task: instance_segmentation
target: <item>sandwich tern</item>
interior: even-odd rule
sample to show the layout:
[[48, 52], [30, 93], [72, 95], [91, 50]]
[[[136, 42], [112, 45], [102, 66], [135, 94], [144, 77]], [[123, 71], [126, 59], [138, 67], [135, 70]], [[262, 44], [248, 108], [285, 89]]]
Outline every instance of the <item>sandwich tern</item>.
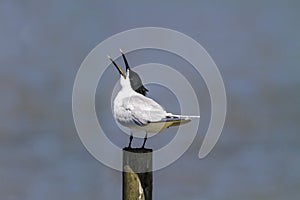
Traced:
[[145, 131], [145, 136], [142, 147], [144, 149], [148, 134], [155, 134], [160, 132], [163, 130], [172, 126], [178, 126], [190, 122], [192, 118], [199, 118], [199, 116], [189, 116], [172, 114], [165, 111], [163, 107], [152, 99], [145, 96], [148, 91], [143, 84], [141, 79], [138, 74], [131, 69], [125, 56], [121, 49], [120, 49], [126, 68], [126, 75], [122, 70], [118, 64], [109, 56], [108, 57], [111, 61], [118, 71], [120, 75], [120, 81], [121, 89], [116, 96], [113, 103], [113, 113], [115, 120], [124, 126], [130, 129], [130, 138], [128, 148], [131, 148], [131, 144], [133, 139], [133, 132], [138, 131]]

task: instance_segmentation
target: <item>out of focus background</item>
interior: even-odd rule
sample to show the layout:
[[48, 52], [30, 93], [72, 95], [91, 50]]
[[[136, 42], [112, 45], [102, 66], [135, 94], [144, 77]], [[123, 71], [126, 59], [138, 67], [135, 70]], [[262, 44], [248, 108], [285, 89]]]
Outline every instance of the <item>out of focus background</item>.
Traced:
[[[26, 0], [0, 0], [0, 161], [0, 200], [79, 199], [121, 199], [121, 173], [104, 166], [90, 155], [80, 141], [73, 122], [71, 104], [72, 88], [76, 73], [81, 63], [88, 53], [99, 43], [114, 34], [136, 27], [155, 26], [170, 28], [185, 33], [203, 45], [217, 64], [224, 80], [228, 99], [228, 109], [226, 123], [220, 139], [213, 151], [204, 160], [199, 160], [197, 156], [209, 119], [209, 97], [203, 81], [199, 87], [200, 100], [203, 104], [203, 123], [193, 144], [183, 156], [170, 166], [154, 173], [154, 199], [190, 199], [194, 200], [215, 199], [233, 200], [234, 199], [262, 200], [300, 199], [300, 193], [300, 77], [300, 2], [295, 0], [279, 1], [264, 0], [244, 1], [154, 1], [150, 2], [138, 1], [112, 1], [56, 0], [48, 1]], [[132, 65], [161, 61], [172, 66], [172, 56], [166, 54], [147, 57], [147, 52], [132, 52], [128, 56]], [[148, 145], [157, 148], [172, 139], [172, 131], [168, 131], [164, 134], [150, 139]], [[162, 87], [149, 84], [150, 94], [164, 105], [177, 108], [178, 103], [158, 98]], [[97, 101], [97, 113], [112, 121], [110, 109], [102, 105], [102, 101]], [[121, 147], [127, 144], [128, 138], [125, 134], [120, 137], [116, 134], [109, 137]], [[110, 74], [114, 84], [119, 78], [113, 69], [106, 74]], [[101, 92], [97, 92], [96, 99], [101, 99]], [[106, 90], [99, 82], [99, 89]]]

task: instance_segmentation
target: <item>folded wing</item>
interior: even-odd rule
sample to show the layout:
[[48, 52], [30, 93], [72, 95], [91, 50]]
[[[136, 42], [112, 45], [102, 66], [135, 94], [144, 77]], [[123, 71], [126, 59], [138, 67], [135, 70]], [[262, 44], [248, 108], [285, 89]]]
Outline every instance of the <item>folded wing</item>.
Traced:
[[153, 100], [144, 96], [140, 95], [134, 95], [126, 98], [123, 100], [123, 104], [126, 110], [128, 110], [131, 114], [132, 121], [137, 125], [140, 126], [145, 126], [151, 123], [152, 124], [156, 124], [162, 126], [163, 128], [167, 128], [171, 126], [176, 126], [187, 123], [188, 122], [192, 120], [187, 116], [173, 115], [171, 113], [167, 113], [160, 105]]

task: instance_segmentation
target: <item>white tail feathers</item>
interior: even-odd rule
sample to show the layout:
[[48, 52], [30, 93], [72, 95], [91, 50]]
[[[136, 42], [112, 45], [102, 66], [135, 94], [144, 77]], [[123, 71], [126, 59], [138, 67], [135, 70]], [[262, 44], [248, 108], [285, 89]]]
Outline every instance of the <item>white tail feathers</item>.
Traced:
[[199, 120], [200, 116], [188, 115], [178, 115], [170, 113], [167, 113], [167, 116], [170, 117], [185, 118], [190, 118], [188, 119], [194, 118], [198, 118]]
[[165, 118], [160, 122], [164, 122], [164, 128], [167, 128], [173, 126], [177, 126], [188, 123], [189, 122], [193, 119], [191, 118], [200, 118], [200, 116], [196, 116], [180, 115], [176, 115], [171, 113], [167, 113], [166, 118]]

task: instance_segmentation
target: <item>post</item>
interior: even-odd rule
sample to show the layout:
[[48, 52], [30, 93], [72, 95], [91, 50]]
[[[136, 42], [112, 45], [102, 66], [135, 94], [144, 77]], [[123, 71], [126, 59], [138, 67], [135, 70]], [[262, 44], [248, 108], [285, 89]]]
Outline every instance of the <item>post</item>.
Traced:
[[152, 149], [138, 148], [124, 148], [123, 151], [123, 200], [152, 200], [152, 182], [153, 178], [152, 165]]

